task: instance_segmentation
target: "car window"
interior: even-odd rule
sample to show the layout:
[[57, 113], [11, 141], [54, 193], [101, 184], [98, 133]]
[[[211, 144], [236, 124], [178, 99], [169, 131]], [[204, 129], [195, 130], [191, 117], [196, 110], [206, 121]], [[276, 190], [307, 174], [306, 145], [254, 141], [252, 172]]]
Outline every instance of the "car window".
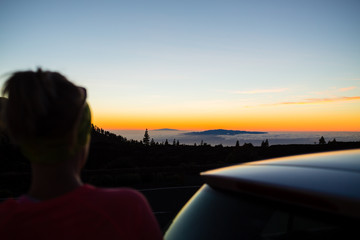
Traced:
[[355, 230], [349, 225], [340, 224], [341, 219], [323, 219], [321, 213], [309, 212], [297, 209], [294, 207], [271, 203], [267, 204], [267, 201], [261, 201], [239, 195], [216, 190], [206, 185], [205, 184], [183, 209], [177, 216], [165, 235], [165, 240], [176, 239], [344, 239], [345, 236], [350, 236]]

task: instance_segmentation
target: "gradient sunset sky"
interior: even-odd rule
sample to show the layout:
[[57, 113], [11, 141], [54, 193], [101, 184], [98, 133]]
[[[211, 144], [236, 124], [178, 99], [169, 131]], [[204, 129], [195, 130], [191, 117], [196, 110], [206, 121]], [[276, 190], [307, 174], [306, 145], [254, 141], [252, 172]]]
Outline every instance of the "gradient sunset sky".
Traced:
[[[47, 70], [59, 71], [77, 84], [87, 88], [95, 124], [105, 129], [142, 129], [173, 128], [186, 130], [227, 129], [270, 131], [360, 131], [360, 0], [307, 0], [201, 1], [158, 1], [60, 0], [0, 0], [0, 74], [5, 74], [12, 71], [34, 69], [39, 66]], [[1, 86], [5, 78], [0, 78]]]

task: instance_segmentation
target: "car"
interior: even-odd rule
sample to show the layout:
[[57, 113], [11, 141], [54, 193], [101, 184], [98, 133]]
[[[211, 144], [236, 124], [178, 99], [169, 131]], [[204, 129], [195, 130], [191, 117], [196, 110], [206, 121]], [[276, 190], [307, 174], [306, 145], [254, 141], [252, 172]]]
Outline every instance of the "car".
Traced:
[[291, 156], [254, 162], [231, 166], [201, 173], [205, 183], [184, 206], [172, 222], [164, 235], [165, 240], [190, 239], [360, 239], [360, 149]]

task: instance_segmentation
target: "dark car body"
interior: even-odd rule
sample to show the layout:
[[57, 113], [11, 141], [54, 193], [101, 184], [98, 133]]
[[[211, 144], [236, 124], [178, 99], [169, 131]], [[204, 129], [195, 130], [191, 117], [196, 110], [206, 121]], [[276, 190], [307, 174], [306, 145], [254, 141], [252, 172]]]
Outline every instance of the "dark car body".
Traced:
[[302, 155], [255, 162], [223, 168], [202, 173], [205, 183], [200, 189], [181, 210], [168, 229], [165, 235], [165, 240], [176, 239], [359, 239], [360, 225], [360, 150], [341, 151]]

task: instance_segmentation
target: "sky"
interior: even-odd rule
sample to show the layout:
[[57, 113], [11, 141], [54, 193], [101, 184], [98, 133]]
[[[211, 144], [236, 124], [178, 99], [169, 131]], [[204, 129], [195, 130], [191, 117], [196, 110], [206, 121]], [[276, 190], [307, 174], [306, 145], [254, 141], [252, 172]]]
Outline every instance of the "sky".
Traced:
[[261, 131], [360, 131], [360, 0], [342, 0], [277, 0], [231, 1], [227, 0], [207, 1], [186, 0], [180, 1], [60, 0], [0, 0], [0, 74], [40, 67], [46, 70], [59, 71], [76, 84], [87, 88], [88, 100], [92, 109], [94, 124], [105, 129], [148, 129], [171, 128], [185, 130], [225, 129]]

